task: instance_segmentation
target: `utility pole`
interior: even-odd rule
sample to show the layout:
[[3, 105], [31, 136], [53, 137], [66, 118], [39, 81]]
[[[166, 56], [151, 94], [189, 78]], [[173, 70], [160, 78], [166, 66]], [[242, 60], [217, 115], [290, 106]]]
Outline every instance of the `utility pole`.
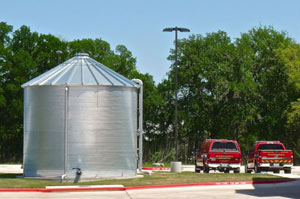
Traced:
[[57, 61], [59, 65], [61, 62], [61, 57], [62, 51], [58, 50], [56, 51], [57, 57]]
[[178, 35], [178, 31], [183, 32], [190, 32], [190, 30], [186, 28], [172, 27], [174, 28], [167, 28], [163, 29], [163, 32], [170, 32], [175, 31], [175, 120], [174, 124], [175, 130], [175, 152], [176, 150], [175, 156], [175, 160], [178, 161], [178, 75], [177, 58], [178, 49], [177, 45]]

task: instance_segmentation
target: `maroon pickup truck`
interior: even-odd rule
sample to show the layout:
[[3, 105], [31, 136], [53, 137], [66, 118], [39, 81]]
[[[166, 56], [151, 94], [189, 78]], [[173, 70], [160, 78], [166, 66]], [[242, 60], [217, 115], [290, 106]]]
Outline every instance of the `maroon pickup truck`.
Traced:
[[280, 170], [284, 170], [284, 173], [291, 173], [291, 169], [293, 165], [293, 152], [290, 150], [286, 150], [285, 146], [280, 142], [278, 141], [257, 141], [254, 147], [254, 151], [249, 154], [248, 155], [247, 161], [245, 167], [245, 172], [250, 173], [253, 169], [255, 173], [258, 173], [262, 171], [272, 171], [279, 174]]

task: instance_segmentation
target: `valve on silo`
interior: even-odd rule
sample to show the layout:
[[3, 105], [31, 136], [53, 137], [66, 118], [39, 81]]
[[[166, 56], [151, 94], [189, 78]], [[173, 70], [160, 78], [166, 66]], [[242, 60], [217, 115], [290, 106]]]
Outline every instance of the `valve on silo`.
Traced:
[[73, 168], [71, 169], [76, 169], [76, 176], [74, 180], [74, 183], [78, 183], [80, 180], [80, 178], [82, 174], [82, 172], [80, 168]]

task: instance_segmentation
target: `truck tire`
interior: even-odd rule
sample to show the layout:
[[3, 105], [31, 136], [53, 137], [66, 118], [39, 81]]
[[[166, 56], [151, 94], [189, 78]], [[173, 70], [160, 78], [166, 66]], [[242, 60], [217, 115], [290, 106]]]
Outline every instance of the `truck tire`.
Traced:
[[258, 167], [256, 163], [255, 162], [254, 171], [256, 173], [260, 173], [261, 171], [259, 167]]
[[204, 165], [203, 168], [203, 172], [205, 173], [209, 173], [209, 168]]
[[236, 168], [238, 169], [234, 169], [234, 173], [240, 173], [240, 168]]
[[225, 170], [224, 173], [229, 173], [230, 171], [229, 170]]
[[277, 173], [276, 174], [280, 173], [280, 170], [274, 170], [273, 173]]
[[195, 171], [196, 173], [200, 173], [201, 169], [197, 166], [196, 159], [195, 162]]
[[287, 174], [291, 174], [291, 168], [286, 168], [285, 170], [284, 168], [284, 173]]

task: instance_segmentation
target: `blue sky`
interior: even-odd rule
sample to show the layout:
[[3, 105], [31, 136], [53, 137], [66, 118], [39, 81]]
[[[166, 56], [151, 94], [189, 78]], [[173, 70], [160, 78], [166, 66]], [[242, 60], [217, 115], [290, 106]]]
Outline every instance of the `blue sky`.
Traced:
[[162, 28], [176, 26], [189, 28], [191, 33], [179, 33], [179, 39], [187, 37], [191, 34], [204, 34], [221, 30], [227, 32], [232, 39], [239, 37], [241, 33], [246, 32], [253, 27], [263, 25], [271, 25], [277, 30], [283, 30], [288, 32], [290, 37], [295, 39], [299, 44], [300, 38], [300, 1], [296, 0], [251, 0], [246, 1], [236, 0], [186, 0], [182, 1], [176, 0], [53, 0], [49, 1], [37, 0], [1, 0], [0, 13], [0, 21], [4, 21], [11, 25], [16, 29], [23, 25], [30, 26], [31, 30], [41, 33], [49, 33], [69, 41], [76, 39], [89, 38], [100, 38], [110, 43], [113, 50], [117, 44], [124, 44], [133, 54], [137, 59], [137, 67], [140, 72], [151, 74], [154, 78], [155, 82], [159, 83], [164, 77], [165, 79], [171, 63], [167, 59], [171, 48], [173, 48], [174, 33], [168, 33], [162, 32]]

